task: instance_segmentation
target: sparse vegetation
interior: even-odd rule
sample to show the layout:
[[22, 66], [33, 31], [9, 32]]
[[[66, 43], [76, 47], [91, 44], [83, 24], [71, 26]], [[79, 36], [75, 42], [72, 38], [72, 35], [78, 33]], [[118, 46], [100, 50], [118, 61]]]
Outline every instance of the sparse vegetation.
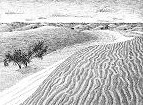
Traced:
[[[74, 45], [74, 44], [86, 42], [92, 40], [96, 40], [97, 38], [97, 37], [90, 35], [82, 33], [83, 34], [79, 33], [80, 34], [76, 33], [78, 34], [73, 34], [71, 37], [70, 35], [61, 37], [55, 37], [48, 39], [39, 39], [39, 41], [35, 40], [37, 41], [33, 44], [27, 46], [31, 46], [24, 49], [23, 47], [22, 49], [22, 47], [17, 50], [14, 50], [13, 52], [9, 52], [5, 54], [4, 58], [3, 62], [4, 60], [4, 65], [7, 66], [10, 64], [8, 63], [14, 62], [14, 64], [18, 65], [21, 70], [22, 66], [27, 67], [27, 66], [31, 61], [34, 58], [38, 58], [43, 59], [43, 56], [48, 53], [50, 53], [59, 49], [63, 48], [67, 46]], [[13, 49], [9, 50], [11, 51]]]

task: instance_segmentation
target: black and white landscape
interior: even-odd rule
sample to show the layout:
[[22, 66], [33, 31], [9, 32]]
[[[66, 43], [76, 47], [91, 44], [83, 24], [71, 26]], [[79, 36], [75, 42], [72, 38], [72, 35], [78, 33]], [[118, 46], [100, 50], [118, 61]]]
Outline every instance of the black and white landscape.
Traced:
[[143, 1], [139, 0], [126, 1], [122, 0], [70, 0], [72, 1], [64, 0], [48, 0], [50, 1], [42, 0], [6, 0], [4, 1], [0, 1], [0, 105], [143, 105], [143, 17]]

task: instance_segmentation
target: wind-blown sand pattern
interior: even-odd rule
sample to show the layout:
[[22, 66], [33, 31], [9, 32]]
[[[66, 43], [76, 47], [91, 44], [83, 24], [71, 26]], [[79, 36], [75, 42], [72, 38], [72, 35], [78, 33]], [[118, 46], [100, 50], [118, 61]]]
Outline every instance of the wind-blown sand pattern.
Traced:
[[112, 44], [100, 45], [92, 46], [82, 50], [76, 53], [67, 59], [52, 72], [43, 82], [35, 92], [26, 100], [20, 105], [143, 105], [143, 37], [136, 37], [133, 39], [129, 40]]

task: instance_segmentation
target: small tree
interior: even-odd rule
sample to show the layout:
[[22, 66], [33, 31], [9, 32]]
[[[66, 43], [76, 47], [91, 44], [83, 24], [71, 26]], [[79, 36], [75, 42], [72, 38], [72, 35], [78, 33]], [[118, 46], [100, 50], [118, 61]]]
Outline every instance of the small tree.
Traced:
[[26, 67], [27, 67], [28, 63], [32, 62], [31, 61], [31, 59], [35, 58], [33, 57], [41, 58], [41, 60], [47, 51], [48, 47], [44, 45], [44, 41], [39, 41], [39, 42], [34, 44], [33, 46], [29, 47], [28, 51], [26, 52], [28, 53], [21, 51], [23, 50], [18, 49], [20, 50], [14, 50], [14, 53], [11, 54], [9, 51], [6, 55], [5, 53], [4, 66], [8, 66], [10, 62], [13, 62], [13, 64], [18, 65], [21, 70], [22, 65]]
[[14, 50], [14, 53], [13, 54], [7, 53], [5, 56], [4, 62], [4, 66], [8, 66], [10, 62], [14, 62], [12, 63], [18, 65], [21, 70], [21, 66], [24, 65], [26, 67], [29, 62], [30, 64], [30, 59], [28, 59], [27, 55], [24, 51], [23, 53], [20, 49], [18, 50]]

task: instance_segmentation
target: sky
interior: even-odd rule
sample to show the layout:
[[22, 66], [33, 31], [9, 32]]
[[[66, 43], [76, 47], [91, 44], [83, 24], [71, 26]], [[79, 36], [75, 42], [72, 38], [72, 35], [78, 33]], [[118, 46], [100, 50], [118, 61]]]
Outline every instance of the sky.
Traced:
[[134, 22], [142, 22], [143, 20], [143, 0], [94, 0], [0, 0], [0, 22], [4, 22], [21, 21], [38, 21], [57, 22]]

